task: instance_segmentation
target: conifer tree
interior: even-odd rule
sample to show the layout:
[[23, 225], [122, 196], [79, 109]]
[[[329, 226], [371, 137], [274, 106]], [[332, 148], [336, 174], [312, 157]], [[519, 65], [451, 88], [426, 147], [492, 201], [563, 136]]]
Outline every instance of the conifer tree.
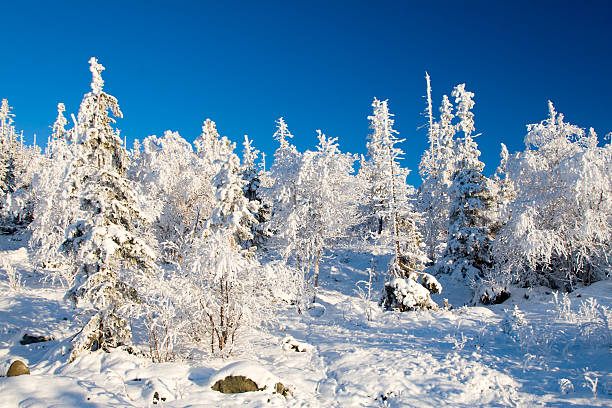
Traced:
[[431, 114], [431, 90], [428, 76], [428, 103], [427, 114], [429, 118], [429, 124], [428, 133], [430, 145], [423, 155], [419, 167], [420, 173], [423, 181], [418, 191], [418, 198], [417, 207], [423, 214], [422, 220], [424, 239], [428, 257], [433, 263], [440, 256], [444, 249], [448, 232], [448, 215], [450, 207], [450, 201], [449, 190], [454, 172], [455, 161], [454, 148], [454, 136], [457, 128], [451, 123], [455, 115], [452, 113], [453, 107], [447, 96], [443, 96], [442, 103], [440, 107], [440, 120], [435, 123]]
[[263, 198], [260, 189], [262, 186], [262, 177], [264, 182], [266, 178], [265, 169], [262, 165], [258, 165], [255, 163], [260, 152], [252, 146], [252, 142], [246, 134], [243, 144], [243, 160], [241, 168], [241, 176], [246, 182], [243, 191], [246, 198], [250, 201], [255, 201], [254, 205], [259, 207], [255, 216], [257, 223], [252, 224], [252, 229], [253, 239], [251, 240], [253, 245], [260, 248], [263, 247], [264, 243], [271, 235], [267, 224], [270, 218], [270, 208], [268, 204], [263, 202]]
[[71, 173], [73, 194], [80, 201], [76, 221], [66, 228], [66, 239], [61, 248], [73, 262], [75, 281], [65, 296], [85, 309], [87, 322], [81, 331], [72, 341], [71, 359], [88, 350], [105, 349], [131, 344], [131, 329], [126, 317], [126, 308], [140, 300], [132, 283], [139, 272], [145, 274], [153, 267], [154, 253], [146, 242], [135, 234], [146, 222], [136, 203], [136, 193], [125, 176], [128, 164], [128, 156], [118, 132], [111, 127], [115, 120], [108, 115], [109, 109], [115, 117], [123, 117], [116, 98], [103, 91], [104, 83], [100, 74], [104, 68], [93, 56], [89, 61], [92, 74], [91, 92], [84, 95], [79, 112], [76, 130], [77, 150]]
[[494, 198], [489, 188], [489, 181], [482, 173], [484, 165], [479, 159], [480, 153], [472, 135], [474, 129], [473, 114], [471, 110], [474, 105], [473, 98], [474, 94], [465, 90], [465, 83], [455, 87], [452, 94], [457, 104], [457, 115], [460, 120], [455, 127], [463, 133], [464, 137], [455, 143], [455, 169], [449, 191], [451, 202], [449, 214], [448, 239], [446, 248], [436, 267], [444, 273], [450, 273], [461, 279], [474, 280], [481, 278], [486, 270], [492, 266], [491, 246], [494, 238], [496, 226], [495, 219], [495, 205]]
[[215, 230], [222, 229], [228, 229], [233, 232], [234, 240], [236, 244], [244, 247], [248, 247], [253, 238], [252, 226], [257, 223], [256, 215], [259, 209], [259, 203], [255, 200], [249, 201], [245, 196], [243, 190], [247, 182], [242, 178], [239, 158], [236, 154], [231, 153], [226, 156], [226, 161], [222, 164], [218, 174], [213, 178], [213, 183], [216, 188], [216, 192], [217, 204], [206, 224], [206, 228]]
[[33, 178], [39, 170], [42, 160], [39, 146], [26, 146], [23, 142], [23, 130], [18, 135], [15, 129], [13, 118], [15, 116], [11, 111], [12, 107], [8, 106], [8, 102], [5, 98], [0, 106], [0, 190], [3, 194], [0, 200], [0, 230], [5, 233], [13, 233], [18, 230], [26, 227], [32, 221], [33, 201], [31, 194], [31, 183]]
[[280, 255], [285, 259], [294, 258], [299, 266], [303, 266], [303, 254], [293, 252], [295, 248], [290, 243], [295, 241], [297, 230], [300, 224], [297, 204], [299, 199], [298, 182], [301, 154], [288, 140], [293, 137], [282, 117], [276, 121], [277, 127], [273, 137], [280, 143], [274, 154], [274, 161], [270, 172], [271, 186], [263, 190], [264, 201], [269, 204], [272, 212], [268, 227], [273, 235], [271, 245], [279, 250]]
[[32, 234], [28, 244], [34, 253], [34, 261], [37, 266], [52, 270], [52, 279], [59, 278], [63, 285], [72, 286], [72, 268], [67, 268], [59, 249], [65, 238], [64, 234], [65, 230], [73, 221], [73, 209], [78, 207], [78, 200], [71, 193], [72, 187], [68, 176], [74, 156], [74, 145], [69, 142], [75, 129], [66, 130], [67, 121], [64, 115], [65, 107], [63, 103], [58, 103], [58, 116], [52, 127], [53, 131], [49, 139], [45, 154], [45, 159], [42, 164], [41, 171], [37, 173], [32, 182], [32, 193], [34, 200], [33, 221], [30, 227]]
[[[417, 265], [421, 269], [425, 257], [420, 247], [420, 238], [414, 240], [418, 235], [415, 223], [408, 219], [415, 216], [412, 205], [408, 200], [409, 195], [414, 194], [406, 183], [407, 170], [400, 167], [398, 161], [405, 154], [397, 145], [403, 141], [396, 136], [398, 132], [393, 129], [394, 120], [388, 109], [387, 101], [380, 101], [375, 98], [373, 104], [373, 115], [368, 117], [372, 131], [368, 145], [368, 153], [370, 161], [369, 167], [371, 174], [370, 198], [377, 225], [377, 230], [382, 237], [390, 241], [394, 250], [394, 257], [390, 267], [390, 274], [397, 277], [406, 277], [411, 271], [410, 265]], [[411, 257], [411, 261], [403, 264], [404, 257]], [[410, 229], [404, 231], [402, 227]], [[405, 239], [410, 236], [409, 242]]]
[[15, 143], [16, 135], [13, 117], [15, 116], [11, 111], [12, 107], [9, 106], [7, 99], [3, 99], [0, 106], [0, 191], [5, 194], [15, 191], [14, 158]]

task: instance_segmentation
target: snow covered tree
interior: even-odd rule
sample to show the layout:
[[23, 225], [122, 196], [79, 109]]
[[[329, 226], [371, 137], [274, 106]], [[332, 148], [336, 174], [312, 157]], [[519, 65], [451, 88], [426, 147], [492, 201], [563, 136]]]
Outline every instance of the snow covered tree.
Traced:
[[496, 208], [493, 196], [489, 188], [489, 181], [482, 173], [484, 165], [479, 159], [480, 153], [472, 135], [474, 129], [473, 114], [470, 109], [474, 106], [473, 93], [465, 91], [465, 83], [454, 88], [452, 95], [458, 104], [457, 115], [460, 119], [456, 129], [463, 131], [464, 137], [455, 143], [456, 169], [452, 178], [452, 184], [449, 190], [451, 205], [449, 215], [448, 238], [447, 245], [442, 257], [435, 266], [437, 270], [444, 273], [449, 273], [459, 279], [466, 279], [470, 282], [482, 277], [485, 271], [492, 266], [491, 246], [494, 238], [496, 226], [495, 219], [495, 212]]
[[63, 113], [65, 112], [65, 105], [62, 103], [58, 103], [57, 110], [58, 108], [58, 114], [55, 122], [52, 127], [52, 131], [51, 140], [65, 139], [68, 133], [65, 127], [68, 123], [68, 122]]
[[16, 136], [13, 117], [16, 116], [11, 111], [12, 107], [9, 106], [7, 99], [3, 99], [0, 108], [0, 189], [4, 195], [15, 190], [14, 177], [13, 153]]
[[456, 128], [452, 123], [454, 116], [452, 112], [453, 106], [445, 94], [440, 109], [440, 122], [434, 122], [431, 113], [431, 103], [429, 77], [427, 77], [428, 91], [429, 147], [422, 156], [419, 168], [423, 182], [418, 191], [417, 207], [423, 214], [422, 228], [428, 257], [434, 263], [444, 250], [448, 233], [448, 215], [450, 208], [450, 202], [449, 189], [452, 183], [452, 178], [455, 168], [454, 136], [456, 132]]
[[34, 203], [33, 214], [33, 222], [29, 227], [32, 232], [29, 244], [34, 254], [34, 263], [38, 266], [50, 270], [52, 279], [59, 278], [63, 285], [71, 286], [74, 271], [66, 266], [59, 249], [65, 238], [65, 229], [73, 222], [73, 209], [78, 207], [78, 200], [71, 193], [72, 188], [69, 177], [72, 162], [74, 158], [73, 145], [69, 142], [74, 129], [66, 130], [67, 121], [63, 114], [65, 107], [63, 103], [58, 103], [58, 116], [52, 128], [53, 132], [49, 139], [41, 169], [35, 176], [32, 182], [32, 194]]
[[242, 178], [239, 157], [233, 153], [226, 155], [226, 159], [218, 173], [212, 181], [216, 189], [217, 204], [206, 224], [206, 228], [215, 230], [222, 229], [226, 229], [232, 231], [234, 238], [234, 242], [238, 245], [244, 247], [248, 245], [254, 237], [252, 233], [252, 225], [257, 223], [255, 216], [258, 212], [259, 208], [259, 202], [255, 200], [249, 201], [245, 196], [243, 190], [247, 182]]
[[517, 199], [510, 203], [506, 212], [507, 221], [498, 235], [494, 248], [496, 263], [496, 279], [508, 282], [514, 281], [524, 285], [535, 285], [542, 284], [550, 287], [571, 290], [580, 282], [586, 284], [609, 276], [609, 271], [612, 236], [612, 179], [610, 175], [612, 152], [610, 144], [599, 147], [595, 131], [587, 132], [564, 121], [563, 115], [556, 112], [553, 104], [549, 101], [549, 117], [540, 123], [527, 125], [526, 150], [510, 156], [506, 165], [507, 177]]
[[324, 253], [332, 242], [346, 236], [348, 231], [358, 220], [355, 197], [352, 192], [356, 190], [354, 180], [351, 175], [356, 157], [350, 154], [341, 153], [338, 147], [337, 138], [327, 138], [321, 131], [317, 130], [319, 143], [316, 151], [308, 151], [303, 154], [298, 180], [299, 192], [297, 205], [302, 216], [299, 234], [302, 248], [300, 252], [304, 254], [303, 261], [312, 265], [315, 289], [319, 282], [319, 271], [320, 263]]
[[182, 260], [194, 237], [198, 235], [215, 206], [215, 190], [212, 184], [213, 171], [219, 167], [197, 157], [190, 144], [176, 132], [166, 131], [162, 137], [150, 136], [143, 140], [142, 147], [133, 158], [128, 177], [137, 182], [136, 186], [153, 220], [152, 230], [160, 246], [160, 259], [166, 262], [174, 263]]
[[423, 309], [437, 309], [438, 305], [430, 298], [430, 293], [441, 293], [442, 287], [436, 279], [431, 275], [424, 272], [419, 274], [412, 274], [405, 279], [397, 277], [385, 283], [382, 296], [379, 303], [385, 310], [396, 310], [402, 312]]
[[257, 223], [252, 225], [253, 229], [252, 233], [253, 235], [252, 244], [261, 248], [266, 240], [271, 236], [267, 223], [270, 217], [270, 209], [268, 205], [261, 202], [263, 201], [260, 189], [262, 182], [262, 174], [265, 180], [265, 169], [255, 163], [260, 152], [252, 146], [252, 141], [245, 134], [245, 139], [243, 143], [242, 162], [240, 175], [247, 182], [243, 188], [244, 196], [250, 201], [255, 201], [258, 208], [257, 214], [255, 216]]
[[196, 277], [196, 286], [195, 291], [200, 294], [198, 301], [204, 316], [204, 324], [210, 336], [211, 353], [220, 352], [226, 354], [231, 353], [233, 344], [236, 339], [237, 331], [244, 325], [257, 324], [253, 321], [258, 318], [261, 311], [261, 304], [258, 299], [262, 294], [257, 291], [257, 275], [253, 269], [255, 264], [247, 258], [243, 256], [235, 244], [233, 231], [220, 229], [195, 242], [194, 248], [197, 248], [197, 254], [192, 264], [192, 275]]
[[421, 238], [414, 220], [416, 216], [409, 198], [415, 192], [406, 183], [406, 177], [409, 171], [400, 167], [398, 161], [405, 154], [397, 145], [404, 140], [396, 137], [397, 131], [393, 129], [394, 120], [388, 109], [388, 101], [380, 101], [375, 98], [372, 104], [373, 108], [373, 115], [368, 117], [372, 131], [368, 141], [369, 170], [371, 174], [370, 191], [369, 196], [372, 210], [370, 218], [373, 214], [377, 224], [377, 231], [381, 237], [392, 244], [394, 252], [394, 257], [390, 267], [390, 274], [395, 277], [407, 277], [412, 271], [422, 270], [426, 258], [421, 249]]
[[255, 162], [260, 152], [252, 146], [252, 141], [245, 134], [243, 145], [241, 172], [243, 179], [248, 183], [245, 185], [244, 192], [245, 196], [250, 200], [255, 200], [259, 198], [257, 192], [260, 183], [259, 178], [259, 172]]
[[3, 194], [0, 199], [0, 230], [4, 233], [12, 233], [27, 226], [32, 220], [33, 202], [31, 194], [31, 181], [40, 169], [42, 158], [38, 146], [26, 146], [23, 142], [23, 132], [16, 133], [13, 119], [14, 115], [5, 98], [0, 107], [0, 190]]
[[319, 130], [317, 131], [319, 143], [316, 151], [307, 151], [300, 155], [294, 147], [288, 143], [287, 138], [292, 137], [281, 117], [275, 135], [280, 145], [276, 153], [272, 173], [275, 182], [271, 189], [267, 190], [267, 195], [272, 203], [271, 227], [275, 234], [272, 240], [272, 245], [278, 248], [283, 259], [294, 261], [306, 279], [312, 278], [314, 286], [318, 286], [320, 263], [325, 251], [329, 249], [330, 244], [346, 236], [348, 231], [358, 220], [355, 195], [355, 179], [351, 175], [356, 157], [350, 154], [340, 153], [336, 138], [328, 138]]
[[232, 153], [235, 147], [231, 141], [225, 136], [222, 137], [218, 132], [215, 122], [210, 119], [206, 119], [203, 124], [202, 128], [202, 132], [194, 141], [197, 155], [205, 162], [205, 166], [214, 168], [213, 175], [217, 173], [219, 169], [220, 164], [214, 164], [223, 162], [226, 156]]
[[298, 190], [298, 180], [301, 157], [295, 146], [289, 143], [288, 139], [293, 137], [282, 117], [277, 120], [277, 128], [273, 136], [279, 143], [274, 155], [274, 161], [270, 172], [271, 186], [262, 190], [264, 201], [271, 207], [271, 214], [269, 224], [269, 228], [273, 236], [271, 246], [277, 248], [284, 259], [295, 258], [298, 264], [301, 264], [302, 255], [294, 252], [294, 248], [287, 244], [295, 239], [300, 220], [297, 212]]
[[147, 242], [138, 236], [137, 232], [146, 222], [137, 205], [136, 193], [125, 176], [128, 164], [128, 157], [118, 133], [111, 125], [116, 121], [107, 114], [109, 110], [117, 117], [123, 117], [116, 98], [104, 92], [101, 73], [104, 68], [93, 56], [89, 62], [92, 75], [91, 92], [85, 94], [79, 111], [76, 129], [77, 153], [71, 170], [72, 194], [79, 199], [79, 207], [75, 209], [75, 221], [66, 228], [66, 239], [61, 248], [72, 261], [75, 277], [73, 286], [66, 292], [66, 297], [85, 310], [87, 320], [82, 330], [73, 338], [71, 360], [84, 351], [110, 348], [131, 344], [131, 329], [128, 322], [126, 309], [140, 301], [133, 283], [135, 275], [139, 273], [146, 274], [153, 266], [154, 254]]

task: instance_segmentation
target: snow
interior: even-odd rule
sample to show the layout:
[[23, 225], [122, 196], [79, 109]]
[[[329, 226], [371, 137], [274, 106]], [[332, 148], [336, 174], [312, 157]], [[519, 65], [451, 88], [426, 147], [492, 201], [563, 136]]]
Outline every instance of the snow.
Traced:
[[[1, 256], [18, 270], [25, 284], [19, 292], [10, 290], [5, 276], [0, 277], [0, 289], [5, 294], [0, 300], [0, 375], [5, 374], [11, 361], [21, 358], [31, 369], [31, 376], [0, 378], [1, 405], [8, 407], [231, 407], [239, 406], [260, 407], [473, 407], [510, 406], [603, 407], [612, 405], [612, 333], [609, 326], [586, 340], [586, 329], [603, 328], [596, 312], [612, 309], [612, 281], [603, 281], [580, 289], [565, 297], [544, 289], [514, 289], [512, 297], [504, 304], [487, 307], [463, 307], [457, 302], [453, 310], [384, 312], [373, 303], [373, 321], [365, 320], [361, 301], [355, 293], [355, 283], [366, 278], [371, 254], [346, 253], [336, 257], [328, 257], [321, 269], [321, 286], [317, 297], [320, 313], [300, 315], [288, 307], [265, 331], [250, 331], [248, 348], [227, 358], [216, 358], [195, 350], [188, 359], [169, 363], [153, 363], [145, 358], [122, 351], [85, 353], [72, 362], [68, 362], [70, 338], [80, 329], [68, 305], [62, 302], [63, 289], [41, 286], [38, 275], [28, 263], [28, 252], [19, 243], [0, 236]], [[212, 383], [229, 375], [245, 375], [267, 391], [236, 394], [222, 394], [211, 389]], [[54, 336], [55, 341], [22, 345], [18, 342], [25, 333]], [[515, 313], [515, 306], [524, 319], [504, 332], [502, 323]], [[271, 391], [279, 380], [294, 394], [286, 398]], [[447, 278], [443, 283], [448, 295], [461, 286]], [[374, 259], [379, 266], [388, 263], [389, 255], [379, 255]], [[597, 382], [596, 395], [590, 390], [588, 378]], [[374, 286], [382, 291], [383, 281], [374, 279]], [[295, 352], [289, 344], [304, 348], [306, 352]]]

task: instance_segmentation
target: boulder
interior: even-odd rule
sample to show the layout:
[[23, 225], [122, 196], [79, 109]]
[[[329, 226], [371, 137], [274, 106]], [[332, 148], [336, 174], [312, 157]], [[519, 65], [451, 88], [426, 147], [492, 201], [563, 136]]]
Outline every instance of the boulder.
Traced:
[[293, 394], [291, 389], [283, 384], [280, 379], [271, 373], [265, 368], [257, 363], [249, 361], [242, 361], [230, 364], [221, 370], [216, 374], [210, 377], [209, 384], [212, 390], [227, 394], [232, 393], [237, 393], [261, 391], [269, 393], [276, 393], [287, 397]]
[[232, 376], [230, 375], [221, 380], [218, 380], [212, 387], [213, 390], [228, 394], [229, 393], [239, 393], [257, 391], [263, 390], [263, 388], [260, 389], [254, 381], [246, 377], [241, 375], [237, 376]]
[[52, 341], [54, 338], [50, 336], [41, 336], [31, 335], [26, 333], [20, 341], [20, 344], [25, 345], [36, 343]]
[[18, 360], [15, 360], [11, 365], [7, 373], [7, 377], [17, 376], [22, 375], [30, 375], [30, 370], [22, 361]]

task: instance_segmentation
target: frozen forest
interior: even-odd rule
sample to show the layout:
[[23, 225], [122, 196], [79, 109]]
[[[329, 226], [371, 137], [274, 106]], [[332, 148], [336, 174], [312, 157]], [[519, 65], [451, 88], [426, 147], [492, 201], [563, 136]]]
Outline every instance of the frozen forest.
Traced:
[[[263, 155], [251, 137], [230, 138], [222, 135], [223, 124], [206, 118], [192, 144], [175, 130], [138, 139], [129, 147], [117, 128], [123, 116], [118, 99], [107, 92], [102, 62], [90, 58], [91, 84], [76, 113], [60, 102], [44, 148], [25, 144], [10, 102], [3, 98], [0, 113], [0, 341], [0, 389], [8, 406], [292, 406], [339, 407], [464, 406], [611, 406], [612, 401], [612, 145], [610, 138], [571, 124], [551, 101], [542, 101], [542, 122], [525, 125], [524, 150], [510, 153], [502, 142], [498, 168], [488, 175], [480, 158], [478, 118], [472, 113], [477, 99], [467, 84], [458, 84], [438, 101], [433, 101], [429, 74], [424, 82], [427, 147], [416, 170], [403, 167], [402, 135], [395, 131], [391, 100], [372, 98], [364, 156], [342, 151], [337, 138], [314, 129], [319, 144], [304, 152], [297, 149], [289, 122], [279, 117], [269, 137], [277, 142], [273, 158]], [[30, 376], [10, 376], [17, 359], [23, 362]], [[407, 184], [408, 172], [419, 172], [422, 182], [418, 187]]]

